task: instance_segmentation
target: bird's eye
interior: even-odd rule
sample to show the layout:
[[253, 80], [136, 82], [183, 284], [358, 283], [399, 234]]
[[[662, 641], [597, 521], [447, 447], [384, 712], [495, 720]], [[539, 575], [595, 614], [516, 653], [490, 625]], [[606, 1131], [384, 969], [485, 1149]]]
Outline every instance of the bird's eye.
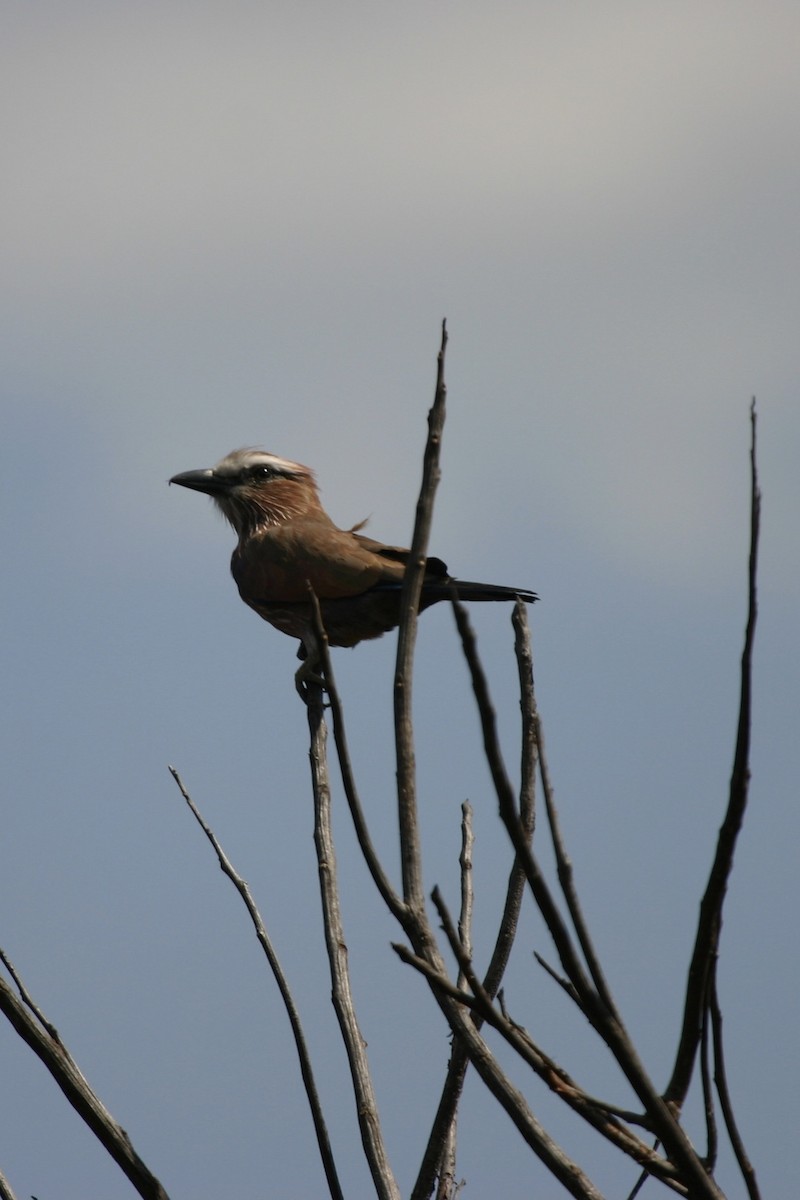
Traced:
[[272, 469], [266, 465], [258, 465], [251, 468], [251, 477], [255, 480], [266, 480], [272, 477], [273, 473]]

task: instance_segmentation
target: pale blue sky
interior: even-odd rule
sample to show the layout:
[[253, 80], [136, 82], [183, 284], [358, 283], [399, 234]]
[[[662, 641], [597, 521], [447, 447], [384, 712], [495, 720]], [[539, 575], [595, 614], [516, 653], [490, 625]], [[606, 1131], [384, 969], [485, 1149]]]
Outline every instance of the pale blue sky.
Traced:
[[[324, 1193], [284, 1017], [245, 920], [166, 773], [173, 762], [258, 897], [308, 1024], [348, 1197], [370, 1196], [321, 956], [303, 713], [293, 690], [294, 645], [242, 607], [226, 571], [232, 536], [201, 497], [165, 487], [169, 476], [251, 443], [315, 466], [329, 511], [344, 526], [369, 515], [372, 536], [400, 543], [410, 535], [442, 316], [449, 318], [449, 411], [432, 547], [458, 575], [535, 588], [543, 598], [533, 615], [538, 691], [563, 820], [587, 908], [617, 996], [658, 1082], [668, 1073], [697, 907], [724, 807], [733, 746], [746, 584], [749, 397], [759, 397], [763, 528], [751, 803], [728, 900], [720, 968], [731, 1080], [744, 1134], [767, 1195], [788, 1195], [796, 1070], [797, 775], [800, 426], [798, 387], [800, 16], [794, 3], [424, 4], [95, 4], [8, 5], [0, 47], [4, 556], [4, 818], [0, 849], [0, 941], [139, 1151], [173, 1196], [306, 1198]], [[448, 1041], [419, 981], [395, 962], [342, 808], [337, 814], [352, 968], [395, 1171], [407, 1192], [434, 1105]], [[424, 615], [416, 690], [428, 876], [455, 897], [459, 803], [469, 795], [478, 817], [479, 938], [485, 951], [505, 859], [450, 614]], [[0, 1026], [0, 1165], [21, 1197], [119, 1200], [132, 1194], [26, 1048]], [[335, 655], [367, 811], [392, 870], [391, 638]], [[551, 947], [530, 916], [506, 996], [515, 1014], [587, 1086], [628, 1103], [580, 1024], [530, 957]], [[475, 1080], [467, 1091], [460, 1167], [469, 1195], [521, 1198], [549, 1185]], [[517, 763], [510, 614], [494, 606], [474, 614], [500, 711], [510, 765]], [[611, 1197], [635, 1177], [520, 1076], [533, 1108]]]

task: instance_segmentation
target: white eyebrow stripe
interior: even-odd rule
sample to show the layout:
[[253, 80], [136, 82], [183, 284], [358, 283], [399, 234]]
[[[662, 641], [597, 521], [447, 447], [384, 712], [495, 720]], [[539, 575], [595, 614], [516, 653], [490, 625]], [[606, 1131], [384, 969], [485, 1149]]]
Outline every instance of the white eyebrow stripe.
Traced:
[[238, 474], [248, 468], [261, 465], [269, 468], [279, 473], [291, 476], [311, 476], [311, 471], [302, 464], [256, 448], [244, 448], [233, 451], [218, 462], [214, 468], [214, 474], [222, 476]]

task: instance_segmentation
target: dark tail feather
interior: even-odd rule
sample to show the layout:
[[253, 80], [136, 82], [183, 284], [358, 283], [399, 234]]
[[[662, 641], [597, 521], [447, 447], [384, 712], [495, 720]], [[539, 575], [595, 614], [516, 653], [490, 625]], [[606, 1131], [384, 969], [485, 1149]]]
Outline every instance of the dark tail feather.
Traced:
[[537, 594], [527, 589], [521, 589], [499, 585], [485, 584], [469, 581], [451, 580], [446, 583], [423, 583], [422, 601], [425, 606], [444, 600], [455, 598], [464, 601], [497, 601], [514, 602], [519, 599], [526, 603], [534, 603], [538, 598]]

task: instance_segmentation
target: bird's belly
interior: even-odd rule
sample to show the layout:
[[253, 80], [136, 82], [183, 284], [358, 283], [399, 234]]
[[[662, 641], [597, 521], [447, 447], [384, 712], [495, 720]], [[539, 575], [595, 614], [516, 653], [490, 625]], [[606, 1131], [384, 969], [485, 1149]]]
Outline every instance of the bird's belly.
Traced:
[[[321, 613], [329, 644], [333, 646], [353, 646], [361, 641], [376, 638], [396, 626], [399, 619], [399, 592], [367, 592], [358, 596], [321, 601]], [[247, 602], [261, 617], [285, 634], [306, 641], [313, 633], [311, 606], [306, 603], [264, 602], [254, 600]]]

